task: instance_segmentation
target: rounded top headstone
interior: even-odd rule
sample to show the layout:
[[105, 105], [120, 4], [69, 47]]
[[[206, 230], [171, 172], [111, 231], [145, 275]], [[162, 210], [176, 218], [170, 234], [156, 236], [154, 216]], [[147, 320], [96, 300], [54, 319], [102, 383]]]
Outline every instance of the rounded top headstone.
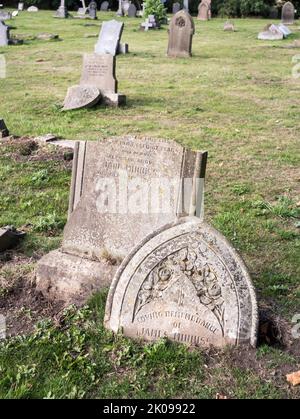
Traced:
[[248, 271], [243, 261], [228, 241], [217, 231], [209, 225], [193, 217], [186, 217], [172, 225], [167, 226], [151, 234], [136, 247], [123, 262], [116, 274], [111, 286], [106, 307], [105, 326], [115, 332], [122, 330], [126, 336], [151, 341], [164, 337], [190, 345], [207, 347], [211, 345], [218, 347], [245, 344], [256, 346], [258, 319], [256, 296]]

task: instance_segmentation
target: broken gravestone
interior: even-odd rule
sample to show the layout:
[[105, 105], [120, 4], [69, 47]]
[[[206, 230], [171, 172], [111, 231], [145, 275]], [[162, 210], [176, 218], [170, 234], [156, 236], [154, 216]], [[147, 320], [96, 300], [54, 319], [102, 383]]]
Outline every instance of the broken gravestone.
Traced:
[[110, 20], [112, 21], [107, 21], [102, 23], [102, 25], [97, 44], [95, 46], [95, 53], [100, 54], [107, 54], [116, 55], [121, 38], [124, 27], [124, 23], [114, 20]]
[[287, 2], [283, 5], [282, 10], [282, 23], [285, 25], [290, 25], [294, 24], [295, 14], [295, 8], [292, 2]]
[[[4, 138], [9, 136], [9, 132], [5, 123], [3, 119], [0, 119], [0, 138]], [[1, 39], [1, 35], [0, 33], [0, 37]]]
[[116, 78], [116, 57], [112, 55], [108, 54], [99, 55], [94, 53], [95, 54], [84, 54], [83, 59], [83, 64], [82, 75], [79, 86], [74, 86], [69, 88], [65, 101], [63, 110], [78, 109], [84, 107], [90, 107], [95, 105], [101, 101], [104, 104], [108, 106], [120, 106], [126, 104], [126, 96], [117, 92], [117, 88], [118, 84]]
[[68, 89], [64, 104], [63, 111], [79, 109], [83, 108], [95, 106], [100, 100], [101, 98], [101, 92], [97, 87], [93, 86], [82, 86], [73, 86]]
[[261, 40], [282, 40], [284, 37], [283, 32], [279, 29], [277, 25], [271, 24], [273, 25], [267, 25], [267, 26], [264, 31], [259, 33], [258, 35], [258, 39]]
[[258, 316], [255, 292], [247, 269], [242, 260], [231, 245], [221, 234], [206, 223], [194, 217], [188, 217], [163, 228], [145, 238], [130, 254], [123, 262], [113, 279], [107, 301], [105, 319], [105, 326], [116, 333], [122, 331], [124, 335], [132, 338], [153, 341], [163, 338], [193, 346], [208, 347], [212, 345], [218, 347], [245, 344], [256, 345]]
[[111, 138], [96, 142], [77, 142], [74, 152], [72, 179], [69, 206], [69, 217], [64, 233], [62, 248], [54, 251], [43, 257], [38, 264], [36, 275], [38, 288], [48, 298], [62, 300], [66, 302], [85, 300], [92, 292], [110, 284], [119, 263], [145, 236], [164, 225], [173, 222], [179, 215], [201, 215], [202, 201], [202, 183], [198, 181], [205, 177], [206, 154], [189, 150], [172, 141], [127, 136], [119, 138]]
[[195, 30], [194, 23], [192, 18], [190, 14], [185, 10], [181, 10], [173, 16], [170, 23], [169, 32], [169, 39], [167, 55], [170, 57], [181, 57], [185, 58], [191, 56], [192, 46], [192, 38], [194, 34]]

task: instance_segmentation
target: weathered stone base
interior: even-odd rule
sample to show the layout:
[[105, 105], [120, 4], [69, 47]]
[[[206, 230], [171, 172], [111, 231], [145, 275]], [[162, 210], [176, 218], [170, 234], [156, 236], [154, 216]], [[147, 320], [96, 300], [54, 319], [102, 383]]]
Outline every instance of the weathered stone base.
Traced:
[[116, 270], [117, 266], [112, 265], [105, 261], [93, 261], [65, 253], [60, 250], [55, 250], [44, 256], [39, 262], [36, 271], [36, 278], [37, 290], [42, 292], [45, 298], [52, 300], [60, 300], [67, 304], [75, 303], [80, 304], [84, 302], [95, 292], [104, 287], [109, 286]]
[[102, 92], [102, 98], [101, 102], [107, 106], [118, 107], [126, 104], [126, 96], [122, 94], [114, 93], [110, 93]]

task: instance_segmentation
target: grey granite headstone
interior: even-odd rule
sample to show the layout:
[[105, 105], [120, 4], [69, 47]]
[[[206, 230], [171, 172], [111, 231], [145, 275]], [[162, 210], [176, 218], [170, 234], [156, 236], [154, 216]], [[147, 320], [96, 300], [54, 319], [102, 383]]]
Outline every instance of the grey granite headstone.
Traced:
[[127, 16], [130, 17], [136, 17], [137, 11], [137, 10], [136, 6], [132, 3], [131, 3], [128, 8], [127, 12]]
[[111, 138], [96, 142], [81, 142], [75, 147], [69, 209], [69, 219], [64, 231], [62, 248], [47, 255], [38, 263], [37, 280], [38, 287], [46, 296], [67, 301], [84, 298], [95, 290], [110, 284], [112, 278], [120, 261], [147, 235], [156, 229], [175, 220], [177, 216], [199, 213], [201, 209], [202, 197], [198, 183], [199, 178], [204, 178], [205, 172], [206, 153], [195, 152], [186, 149], [173, 141], [128, 136], [119, 138]]
[[8, 26], [6, 26], [0, 19], [0, 47], [5, 46], [7, 46], [9, 43], [9, 30]]
[[92, 0], [89, 5], [89, 15], [90, 19], [95, 20], [97, 19], [97, 5], [96, 1]]
[[108, 11], [109, 3], [108, 1], [104, 1], [101, 3], [100, 10], [103, 11]]
[[170, 57], [181, 57], [183, 58], [190, 57], [192, 53], [192, 38], [194, 34], [195, 30], [194, 23], [192, 18], [190, 14], [184, 10], [181, 10], [172, 17], [169, 28], [169, 39], [167, 55]]
[[115, 20], [103, 22], [99, 36], [98, 42], [95, 46], [95, 53], [100, 54], [107, 54], [116, 55], [118, 47], [122, 34], [124, 26], [124, 22], [119, 22]]
[[[9, 132], [5, 123], [3, 119], [0, 119], [0, 138], [8, 137], [9, 136]], [[1, 21], [0, 23], [0, 42], [1, 40]], [[1, 42], [0, 45], [1, 47]]]
[[65, 0], [61, 0], [61, 3], [54, 16], [54, 17], [59, 18], [68, 18], [68, 11], [65, 5]]
[[295, 8], [292, 2], [287, 2], [283, 5], [282, 12], [282, 23], [285, 25], [290, 25], [294, 24], [295, 14]]
[[232, 246], [221, 234], [206, 223], [191, 216], [172, 225], [163, 228], [147, 237], [132, 251], [119, 268], [112, 282], [106, 306], [105, 326], [116, 333], [122, 331], [124, 335], [132, 338], [153, 341], [163, 338], [193, 346], [208, 347], [212, 345], [216, 347], [234, 346], [245, 344], [255, 346], [257, 338], [258, 312], [255, 292], [247, 268]]
[[172, 9], [172, 13], [175, 14], [181, 10], [181, 6], [179, 2], [175, 2], [174, 4], [173, 2]]
[[73, 86], [69, 88], [65, 100], [63, 109], [64, 111], [69, 110], [79, 109], [87, 107], [91, 107], [98, 103], [101, 97], [101, 93], [99, 89], [94, 86], [89, 86], [82, 85], [78, 86]]
[[12, 17], [11, 13], [6, 11], [0, 10], [0, 21], [10, 20]]

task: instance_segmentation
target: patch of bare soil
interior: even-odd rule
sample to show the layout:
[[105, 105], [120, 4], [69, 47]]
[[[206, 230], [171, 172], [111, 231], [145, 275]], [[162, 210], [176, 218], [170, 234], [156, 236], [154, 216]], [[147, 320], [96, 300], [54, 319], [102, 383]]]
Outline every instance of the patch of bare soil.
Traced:
[[1, 254], [0, 265], [0, 276], [3, 268], [14, 273], [14, 278], [7, 284], [7, 288], [0, 288], [0, 314], [4, 315], [6, 319], [7, 336], [13, 336], [26, 334], [30, 333], [34, 329], [34, 325], [41, 319], [50, 318], [55, 319], [63, 308], [61, 303], [51, 302], [44, 299], [41, 293], [37, 291], [33, 277], [33, 272], [22, 269], [26, 266], [31, 266], [33, 270], [35, 260], [28, 258], [13, 251], [9, 251]]

